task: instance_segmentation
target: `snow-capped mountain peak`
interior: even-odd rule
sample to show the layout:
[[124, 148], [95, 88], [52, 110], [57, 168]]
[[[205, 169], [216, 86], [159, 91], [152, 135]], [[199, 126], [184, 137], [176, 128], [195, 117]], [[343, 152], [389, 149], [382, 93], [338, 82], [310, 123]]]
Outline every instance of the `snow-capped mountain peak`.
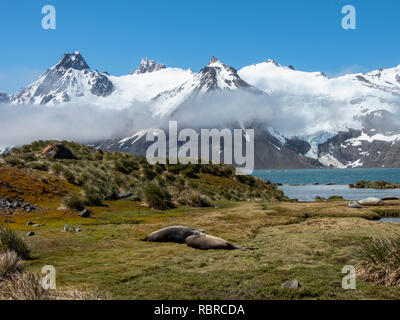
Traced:
[[49, 69], [37, 80], [24, 89], [11, 97], [11, 103], [16, 104], [22, 104], [26, 103], [37, 104], [56, 104], [68, 102], [75, 98], [92, 95], [100, 97], [105, 97], [111, 94], [114, 90], [114, 86], [106, 74], [91, 70], [85, 60], [80, 53], [77, 51], [73, 53], [66, 53], [63, 57], [56, 65]]
[[198, 89], [203, 92], [220, 89], [225, 90], [233, 90], [242, 87], [249, 87], [251, 86], [241, 79], [237, 73], [236, 69], [230, 66], [225, 64], [218, 59], [213, 56], [212, 57], [208, 65], [199, 72], [195, 77], [195, 78], [199, 83]]
[[81, 70], [90, 69], [84, 58], [82, 56], [79, 51], [75, 51], [74, 53], [65, 53], [63, 57], [52, 69], [63, 70], [73, 69], [77, 70]]
[[267, 63], [271, 63], [277, 67], [279, 67], [279, 68], [283, 66], [281, 65], [276, 61], [272, 59], [268, 59], [267, 62]]
[[223, 65], [223, 63], [218, 59], [214, 56], [212, 56], [208, 64], [208, 66], [212, 67], [213, 66]]
[[143, 58], [140, 63], [138, 67], [131, 73], [134, 74], [138, 74], [149, 73], [157, 71], [163, 69], [164, 69], [167, 67], [163, 64], [157, 63], [157, 62], [153, 60], [149, 60], [148, 58]]
[[227, 91], [241, 89], [245, 89], [254, 93], [265, 94], [264, 92], [253, 87], [243, 80], [238, 74], [236, 69], [230, 66], [225, 64], [221, 61], [213, 56], [206, 67], [202, 69], [189, 80], [176, 88], [161, 93], [154, 98], [154, 111], [156, 115], [161, 116], [171, 113], [184, 103], [201, 96], [218, 90], [225, 90]]

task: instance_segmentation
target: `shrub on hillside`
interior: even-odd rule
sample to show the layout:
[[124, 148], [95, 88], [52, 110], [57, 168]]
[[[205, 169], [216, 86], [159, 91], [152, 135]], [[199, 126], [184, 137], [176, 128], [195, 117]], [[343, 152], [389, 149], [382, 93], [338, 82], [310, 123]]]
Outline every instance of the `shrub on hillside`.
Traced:
[[152, 180], [155, 178], [156, 174], [151, 168], [147, 167], [145, 167], [143, 171], [143, 174], [147, 179]]
[[205, 196], [197, 194], [194, 194], [189, 197], [189, 205], [193, 207], [211, 207], [212, 205], [212, 204], [209, 198]]
[[114, 169], [118, 171], [125, 174], [129, 174], [136, 170], [140, 169], [139, 168], [136, 162], [133, 161], [128, 159], [119, 159], [114, 162]]
[[84, 204], [83, 200], [77, 195], [75, 194], [71, 194], [64, 198], [63, 202], [66, 207], [71, 210], [73, 210], [80, 211], [84, 209]]
[[35, 170], [44, 171], [48, 171], [48, 164], [44, 162], [34, 162], [36, 163], [32, 163], [31, 168]]
[[86, 187], [85, 189], [84, 187], [85, 196], [84, 201], [86, 205], [93, 206], [98, 206], [102, 205], [103, 196], [102, 195], [99, 191], [92, 187]]
[[52, 171], [56, 174], [61, 174], [59, 173], [63, 172], [64, 168], [62, 164], [58, 163], [55, 163], [52, 167]]
[[189, 167], [182, 171], [183, 175], [189, 178], [192, 178], [197, 179], [200, 177], [197, 174], [198, 172], [194, 166], [189, 166]]
[[171, 195], [164, 189], [154, 184], [149, 184], [144, 190], [144, 196], [145, 200], [149, 206], [149, 207], [154, 208], [160, 210], [167, 210], [173, 208], [174, 206], [171, 200]]
[[17, 254], [23, 259], [28, 259], [30, 256], [30, 250], [28, 246], [25, 242], [22, 237], [21, 237], [14, 231], [7, 227], [0, 225], [0, 252], [13, 251]]
[[5, 161], [7, 165], [14, 167], [20, 168], [24, 168], [25, 167], [25, 163], [17, 157], [9, 156], [10, 157], [6, 157]]
[[62, 173], [63, 176], [69, 183], [74, 184], [75, 184], [75, 175], [68, 169], [64, 169]]

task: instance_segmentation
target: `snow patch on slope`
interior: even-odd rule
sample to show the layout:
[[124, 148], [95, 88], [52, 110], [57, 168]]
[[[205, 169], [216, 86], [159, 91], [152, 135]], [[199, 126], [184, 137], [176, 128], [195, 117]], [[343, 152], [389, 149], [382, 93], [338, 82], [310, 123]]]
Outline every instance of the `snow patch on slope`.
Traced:
[[325, 154], [319, 158], [319, 161], [324, 165], [330, 167], [328, 166], [332, 166], [335, 168], [346, 168], [346, 166], [344, 165], [334, 157], [333, 156], [329, 154]]

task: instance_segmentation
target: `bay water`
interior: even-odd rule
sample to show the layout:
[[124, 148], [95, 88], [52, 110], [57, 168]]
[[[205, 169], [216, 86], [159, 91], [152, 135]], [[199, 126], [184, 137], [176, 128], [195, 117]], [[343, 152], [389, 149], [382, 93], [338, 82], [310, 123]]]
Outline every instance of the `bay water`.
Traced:
[[273, 183], [280, 183], [279, 189], [283, 191], [285, 195], [292, 199], [297, 199], [300, 201], [314, 201], [316, 196], [327, 198], [334, 195], [341, 196], [347, 200], [358, 200], [370, 197], [376, 197], [380, 198], [388, 196], [400, 197], [400, 189], [354, 189], [349, 188], [349, 184], [353, 184], [360, 180], [373, 181], [385, 181], [395, 183], [400, 183], [400, 168], [379, 168], [367, 169], [363, 168], [361, 169], [309, 169], [287, 170], [254, 170], [253, 175], [263, 179], [267, 179]]

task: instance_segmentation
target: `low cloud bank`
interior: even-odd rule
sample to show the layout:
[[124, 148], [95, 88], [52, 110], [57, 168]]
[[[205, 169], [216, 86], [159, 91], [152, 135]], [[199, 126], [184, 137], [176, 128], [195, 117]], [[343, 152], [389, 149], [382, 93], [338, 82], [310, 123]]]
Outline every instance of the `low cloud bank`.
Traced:
[[17, 105], [0, 105], [0, 148], [11, 146], [17, 146], [29, 143], [39, 139], [44, 140], [52, 139], [59, 140], [69, 140], [84, 143], [93, 142], [114, 137], [124, 136], [124, 133], [130, 132], [136, 128], [151, 126], [151, 119], [144, 113], [138, 112], [131, 109], [115, 110], [100, 108], [98, 106], [84, 105], [70, 103], [57, 106]]
[[[180, 128], [214, 128], [231, 127], [251, 129], [253, 124], [276, 128], [287, 137], [296, 136], [311, 136], [323, 131], [332, 133], [350, 128], [359, 129], [364, 121], [360, 116], [360, 108], [353, 106], [350, 102], [306, 95], [264, 95], [238, 90], [233, 92], [214, 92], [197, 99], [192, 99], [162, 119], [152, 117], [151, 112], [153, 105], [144, 103], [132, 104], [130, 108], [114, 110], [112, 106], [102, 107], [97, 105], [70, 103], [53, 106], [21, 105], [0, 105], [0, 149], [9, 146], [19, 146], [40, 139], [70, 140], [82, 143], [94, 143], [102, 140], [124, 138], [142, 129], [153, 128], [168, 128], [168, 119], [177, 120]], [[399, 104], [395, 101], [381, 101], [379, 110], [383, 103], [392, 114], [394, 119], [398, 118]], [[386, 117], [381, 125], [385, 127], [388, 122]]]
[[360, 129], [361, 121], [356, 117], [360, 112], [347, 102], [330, 99], [326, 97], [284, 95], [276, 94], [272, 96], [254, 94], [239, 90], [235, 92], [218, 92], [198, 100], [191, 101], [177, 109], [172, 115], [173, 119], [186, 126], [194, 125], [201, 127], [218, 127], [227, 123], [240, 122], [246, 124], [256, 123], [275, 128], [288, 137], [311, 135], [323, 131], [334, 132], [349, 128]]

